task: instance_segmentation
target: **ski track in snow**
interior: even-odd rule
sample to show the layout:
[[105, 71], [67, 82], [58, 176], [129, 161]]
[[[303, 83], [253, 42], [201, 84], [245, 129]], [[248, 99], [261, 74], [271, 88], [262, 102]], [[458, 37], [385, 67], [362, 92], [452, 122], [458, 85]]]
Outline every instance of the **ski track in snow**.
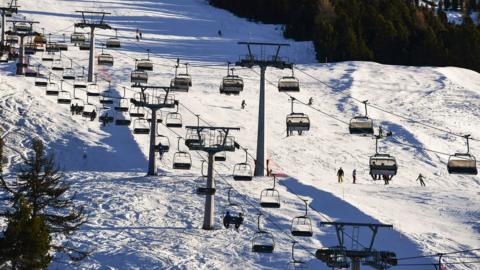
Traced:
[[[313, 128], [304, 136], [285, 137], [285, 115], [291, 112], [288, 97], [278, 92], [273, 85], [267, 84], [267, 149], [274, 171], [285, 173], [291, 177], [280, 179], [281, 209], [265, 211], [264, 228], [275, 233], [276, 246], [274, 255], [259, 255], [251, 252], [250, 240], [256, 228], [256, 217], [260, 190], [271, 186], [271, 179], [259, 178], [248, 184], [234, 182], [230, 176], [233, 165], [244, 160], [244, 152], [229, 153], [227, 162], [217, 165], [216, 222], [220, 228], [221, 214], [227, 203], [228, 186], [223, 182], [222, 176], [246, 198], [234, 193], [232, 200], [242, 205], [247, 214], [245, 224], [239, 232], [221, 229], [206, 232], [201, 230], [204, 200], [193, 193], [200, 182], [201, 155], [191, 153], [194, 163], [191, 172], [172, 171], [172, 152], [158, 162], [161, 177], [145, 177], [148, 136], [132, 135], [131, 128], [111, 126], [103, 127], [97, 122], [71, 116], [68, 106], [57, 105], [55, 98], [45, 96], [43, 88], [34, 87], [33, 79], [12, 76], [14, 65], [1, 65], [0, 99], [1, 129], [8, 146], [7, 153], [10, 169], [14, 170], [33, 138], [41, 138], [56, 155], [80, 202], [87, 207], [89, 221], [73, 239], [92, 250], [92, 255], [81, 263], [67, 268], [86, 269], [285, 269], [290, 259], [291, 239], [288, 235], [291, 218], [302, 214], [303, 206], [295, 194], [309, 199], [309, 206], [318, 211], [308, 210], [314, 225], [314, 238], [298, 240], [304, 249], [297, 248], [296, 257], [307, 262], [312, 269], [328, 269], [311, 255], [317, 248], [337, 245], [334, 228], [319, 226], [326, 219], [357, 222], [380, 222], [394, 224], [394, 230], [380, 230], [375, 248], [396, 251], [398, 258], [480, 247], [480, 181], [478, 177], [450, 176], [446, 170], [447, 157], [394, 144], [388, 140], [380, 143], [380, 149], [394, 155], [401, 166], [390, 187], [371, 181], [368, 175], [368, 157], [374, 153], [374, 142], [371, 138], [347, 135], [347, 126], [297, 103], [294, 110], [308, 113]], [[116, 58], [112, 69], [98, 68], [100, 77], [111, 79], [118, 96], [122, 93], [122, 85], [128, 85], [134, 59], [142, 57], [145, 48], [151, 48], [156, 70], [150, 73], [150, 84], [167, 85], [173, 74], [174, 60], [164, 59], [179, 57], [195, 65], [221, 64], [235, 60], [246, 51], [236, 41], [261, 40], [285, 42], [279, 26], [255, 24], [235, 17], [228, 12], [210, 7], [200, 0], [124, 1], [74, 1], [41, 0], [22, 2], [22, 14], [35, 19], [50, 33], [66, 29], [67, 36], [71, 33], [75, 10], [98, 8], [113, 13], [107, 19], [118, 32], [125, 46], [119, 50], [106, 50]], [[346, 121], [356, 114], [363, 114], [363, 105], [353, 101], [349, 95], [425, 123], [480, 138], [480, 74], [465, 69], [449, 68], [389, 66], [366, 62], [314, 64], [313, 44], [287, 41], [293, 45], [284, 52], [302, 70], [334, 88], [328, 87], [297, 71], [303, 91], [294, 96], [305, 102], [313, 96], [315, 107]], [[223, 96], [218, 93], [218, 86], [226, 71], [218, 67], [194, 67], [190, 68], [194, 84], [189, 93], [175, 93], [181, 103], [213, 125], [239, 126], [242, 130], [234, 135], [240, 144], [255, 153], [258, 82], [258, 70], [239, 69], [237, 73], [245, 79], [245, 89], [239, 97]], [[465, 150], [462, 139], [415, 124], [371, 108], [368, 114], [397, 135], [396, 140], [448, 153]], [[82, 65], [86, 64], [87, 53], [72, 49], [64, 54]], [[268, 69], [267, 80], [275, 82], [289, 71]], [[340, 165], [344, 168], [347, 178], [343, 185], [336, 184], [335, 173]], [[196, 124], [196, 117], [180, 106], [184, 124]], [[176, 145], [176, 136], [162, 125], [158, 131], [169, 136], [172, 150]], [[419, 172], [426, 176], [427, 188], [419, 188], [415, 180]], [[99, 30], [96, 43], [114, 35], [113, 31]], [[144, 31], [144, 40], [137, 44], [133, 38], [137, 27]], [[349, 184], [352, 169], [357, 168], [359, 185]], [[361, 243], [368, 243], [369, 232], [362, 230]], [[480, 153], [478, 142], [472, 142], [472, 153]], [[448, 269], [473, 269], [467, 265], [454, 265]], [[65, 269], [65, 265], [53, 263], [50, 269]], [[245, 110], [239, 109], [242, 98], [248, 103]], [[109, 84], [101, 80], [100, 85], [105, 90]], [[281, 226], [282, 232], [272, 224], [272, 220]], [[72, 86], [65, 84], [65, 90], [72, 92]], [[84, 100], [86, 93], [76, 92]], [[433, 262], [426, 258], [415, 262]], [[33, 60], [40, 62], [41, 53]], [[216, 35], [220, 28], [224, 36]], [[175, 130], [183, 136], [185, 130]]]

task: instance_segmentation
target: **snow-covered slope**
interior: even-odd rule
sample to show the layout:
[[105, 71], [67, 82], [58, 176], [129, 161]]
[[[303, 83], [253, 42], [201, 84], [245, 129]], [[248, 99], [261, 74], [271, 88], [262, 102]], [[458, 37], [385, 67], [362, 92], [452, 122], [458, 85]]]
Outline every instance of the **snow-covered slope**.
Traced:
[[[56, 104], [56, 99], [46, 96], [44, 89], [33, 86], [34, 79], [13, 76], [13, 63], [1, 66], [0, 98], [3, 136], [7, 141], [10, 164], [14, 165], [33, 137], [42, 138], [56, 154], [67, 178], [89, 211], [89, 221], [75, 237], [77, 241], [93, 250], [92, 256], [73, 268], [142, 269], [285, 269], [290, 259], [292, 237], [289, 233], [290, 220], [303, 212], [302, 202], [297, 195], [308, 199], [315, 235], [310, 239], [296, 239], [301, 245], [296, 251], [296, 257], [307, 262], [312, 269], [328, 269], [311, 255], [318, 248], [337, 245], [334, 228], [320, 226], [320, 221], [380, 222], [394, 225], [394, 229], [380, 231], [375, 247], [380, 250], [392, 250], [402, 257], [475, 248], [480, 247], [480, 178], [449, 175], [446, 170], [447, 156], [422, 150], [431, 149], [444, 153], [464, 152], [464, 141], [457, 137], [370, 107], [369, 115], [385, 128], [394, 132], [396, 141], [421, 147], [416, 149], [393, 143], [393, 139], [381, 142], [381, 149], [394, 155], [400, 164], [399, 172], [390, 186], [371, 181], [368, 175], [368, 157], [374, 153], [374, 141], [370, 137], [350, 136], [346, 124], [354, 114], [363, 112], [363, 106], [352, 99], [369, 100], [371, 104], [390, 112], [440, 128], [480, 138], [480, 74], [465, 69], [447, 68], [386, 66], [374, 63], [350, 62], [331, 64], [314, 64], [313, 44], [284, 41], [279, 26], [258, 25], [235, 17], [227, 12], [209, 7], [203, 0], [123, 1], [74, 1], [40, 0], [21, 2], [22, 14], [39, 21], [45, 31], [69, 36], [78, 17], [76, 10], [103, 10], [113, 13], [106, 19], [118, 31], [124, 47], [106, 51], [115, 57], [115, 67], [98, 69], [101, 88], [106, 90], [110, 79], [115, 92], [121, 94], [123, 86], [128, 86], [134, 59], [144, 57], [145, 49], [151, 49], [155, 70], [149, 74], [151, 85], [169, 85], [177, 57], [190, 64], [193, 86], [189, 93], [175, 94], [181, 105], [179, 110], [185, 124], [196, 124], [196, 112], [207, 124], [237, 126], [242, 129], [235, 135], [239, 143], [254, 153], [258, 104], [258, 70], [238, 69], [237, 73], [245, 79], [245, 89], [239, 97], [219, 95], [218, 86], [226, 71], [225, 62], [235, 60], [247, 51], [236, 42], [247, 40], [292, 43], [283, 53], [298, 65], [296, 74], [301, 81], [302, 91], [294, 97], [304, 102], [313, 97], [313, 108], [297, 104], [294, 110], [308, 113], [313, 127], [305, 136], [285, 137], [285, 115], [291, 112], [288, 96], [277, 91], [273, 83], [290, 72], [269, 69], [267, 91], [267, 152], [274, 171], [285, 174], [278, 187], [282, 200], [282, 209], [265, 211], [264, 227], [275, 235], [276, 247], [273, 255], [259, 255], [251, 252], [250, 240], [255, 231], [260, 191], [271, 186], [271, 179], [259, 178], [250, 183], [236, 183], [230, 176], [234, 164], [244, 159], [243, 152], [229, 153], [227, 161], [217, 165], [217, 222], [220, 230], [201, 231], [204, 199], [193, 192], [200, 182], [201, 154], [192, 152], [193, 168], [187, 173], [172, 170], [172, 150], [159, 163], [160, 177], [145, 177], [148, 136], [131, 134], [132, 127], [105, 126], [70, 114], [68, 106]], [[247, 215], [245, 226], [239, 231], [220, 229], [221, 214], [227, 204], [227, 193], [230, 186], [234, 187], [231, 200], [242, 205]], [[72, 47], [63, 56], [74, 59], [77, 72], [87, 61], [88, 53]], [[186, 135], [183, 129], [170, 130], [161, 125], [159, 132], [169, 137], [173, 149], [178, 135]], [[346, 183], [337, 185], [335, 174], [341, 165], [347, 173]], [[115, 32], [99, 30], [97, 43], [101, 43]], [[426, 176], [427, 188], [420, 188], [415, 180], [419, 173]], [[359, 184], [351, 185], [351, 170], [358, 170]], [[144, 33], [142, 42], [134, 41], [137, 27]], [[475, 269], [470, 265], [450, 265], [448, 269]], [[360, 239], [366, 246], [370, 232], [364, 230]], [[476, 140], [471, 146], [472, 153], [480, 153]], [[239, 109], [242, 99], [248, 104], [245, 110]], [[63, 89], [73, 92], [72, 86], [66, 82]], [[134, 91], [128, 87], [127, 96], [133, 98]], [[430, 258], [414, 261], [431, 264]], [[66, 267], [54, 262], [52, 269]], [[86, 100], [85, 92], [77, 92], [78, 96]], [[461, 261], [461, 258], [449, 258], [447, 262]], [[41, 63], [39, 54], [31, 62]], [[339, 122], [317, 110], [335, 116]], [[466, 255], [479, 256], [473, 252]]]

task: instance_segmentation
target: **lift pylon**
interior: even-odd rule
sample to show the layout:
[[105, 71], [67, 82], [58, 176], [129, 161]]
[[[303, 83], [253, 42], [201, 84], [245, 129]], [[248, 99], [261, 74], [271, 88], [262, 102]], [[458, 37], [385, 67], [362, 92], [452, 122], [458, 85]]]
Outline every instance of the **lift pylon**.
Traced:
[[81, 11], [75, 11], [81, 14], [81, 22], [73, 24], [75, 27], [82, 28], [90, 28], [90, 49], [88, 75], [88, 82], [93, 82], [94, 70], [94, 57], [95, 35], [95, 31], [97, 28], [105, 30], [112, 28], [105, 22], [105, 16], [111, 13], [103, 12]]
[[[232, 136], [229, 136], [230, 131], [238, 131], [241, 129], [234, 127], [224, 127], [202, 126], [198, 124], [195, 126], [186, 126], [187, 134], [190, 132], [196, 132], [198, 137], [197, 137], [199, 141], [193, 144], [188, 144], [189, 149], [193, 150], [207, 152], [208, 157], [207, 189], [211, 189], [215, 188], [215, 184], [213, 176], [214, 166], [214, 155], [220, 152], [232, 152], [239, 147]], [[215, 194], [208, 194], [206, 196], [203, 226], [204, 230], [214, 230], [214, 213], [215, 209], [214, 205], [215, 201], [214, 200]]]
[[[149, 160], [148, 171], [147, 175], [152, 176], [157, 175], [156, 168], [155, 149], [156, 145], [157, 115], [157, 111], [163, 108], [173, 108], [178, 105], [178, 101], [175, 100], [173, 96], [169, 95], [171, 87], [138, 85], [139, 86], [133, 86], [141, 89], [141, 94], [139, 99], [132, 98], [131, 103], [138, 107], [143, 107], [151, 110], [150, 135]], [[154, 93], [146, 93], [147, 90], [150, 90]], [[158, 91], [165, 92], [161, 94]]]
[[[257, 66], [260, 67], [260, 80], [259, 105], [257, 139], [257, 150], [256, 155], [254, 176], [264, 176], [265, 172], [265, 75], [267, 67], [272, 67], [280, 69], [292, 68], [292, 64], [285, 61], [279, 56], [281, 48], [290, 45], [288, 44], [254, 42], [239, 42], [238, 45], [246, 45], [248, 50], [248, 54], [240, 59], [235, 65], [250, 68]], [[274, 56], [267, 56], [263, 53], [265, 47], [274, 48]], [[252, 47], [259, 47], [262, 53], [259, 55], [254, 55], [252, 51]]]

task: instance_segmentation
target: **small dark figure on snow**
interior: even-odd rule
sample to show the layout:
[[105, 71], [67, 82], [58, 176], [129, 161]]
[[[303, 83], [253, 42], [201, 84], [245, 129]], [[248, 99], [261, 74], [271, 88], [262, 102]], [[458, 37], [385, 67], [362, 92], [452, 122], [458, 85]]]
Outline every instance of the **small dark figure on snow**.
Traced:
[[243, 219], [243, 215], [242, 213], [238, 213], [238, 216], [236, 220], [235, 221], [235, 229], [238, 231], [240, 227], [243, 223], [244, 217]]
[[95, 110], [94, 109], [90, 117], [90, 120], [93, 121], [95, 120], [96, 116], [97, 115]]
[[222, 37], [221, 36], [223, 35], [221, 30], [218, 30], [218, 36]]
[[342, 168], [341, 166], [340, 168], [337, 172], [338, 179], [338, 183], [343, 183], [344, 173], [343, 169]]
[[385, 185], [389, 185], [389, 180], [390, 182], [391, 178], [389, 175], [385, 175], [385, 173], [382, 177], [384, 181]]
[[227, 211], [224, 217], [223, 221], [224, 227], [228, 229], [230, 225], [230, 223], [231, 215], [229, 211]]
[[355, 168], [352, 172], [353, 184], [356, 184], [356, 170]]
[[76, 110], [76, 105], [75, 104], [71, 104], [70, 109], [70, 110], [72, 114], [73, 116]]
[[313, 97], [310, 97], [308, 103], [309, 106], [313, 105]]
[[139, 32], [139, 39], [142, 39], [142, 32]]
[[420, 185], [423, 187], [427, 186], [426, 185], [424, 181], [425, 177], [421, 174], [419, 174], [418, 178], [415, 180], [420, 181]]
[[139, 40], [139, 35], [137, 33], [136, 37], [137, 43]]
[[246, 104], [245, 100], [242, 100], [241, 107], [242, 111], [244, 108], [245, 110]]

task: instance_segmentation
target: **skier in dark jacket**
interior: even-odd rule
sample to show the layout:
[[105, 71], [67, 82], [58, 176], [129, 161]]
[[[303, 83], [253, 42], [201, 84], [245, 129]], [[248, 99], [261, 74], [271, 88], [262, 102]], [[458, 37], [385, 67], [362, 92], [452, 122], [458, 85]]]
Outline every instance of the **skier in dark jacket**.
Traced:
[[341, 166], [340, 168], [337, 172], [338, 179], [338, 183], [343, 183], [344, 173], [343, 169], [342, 168]]

